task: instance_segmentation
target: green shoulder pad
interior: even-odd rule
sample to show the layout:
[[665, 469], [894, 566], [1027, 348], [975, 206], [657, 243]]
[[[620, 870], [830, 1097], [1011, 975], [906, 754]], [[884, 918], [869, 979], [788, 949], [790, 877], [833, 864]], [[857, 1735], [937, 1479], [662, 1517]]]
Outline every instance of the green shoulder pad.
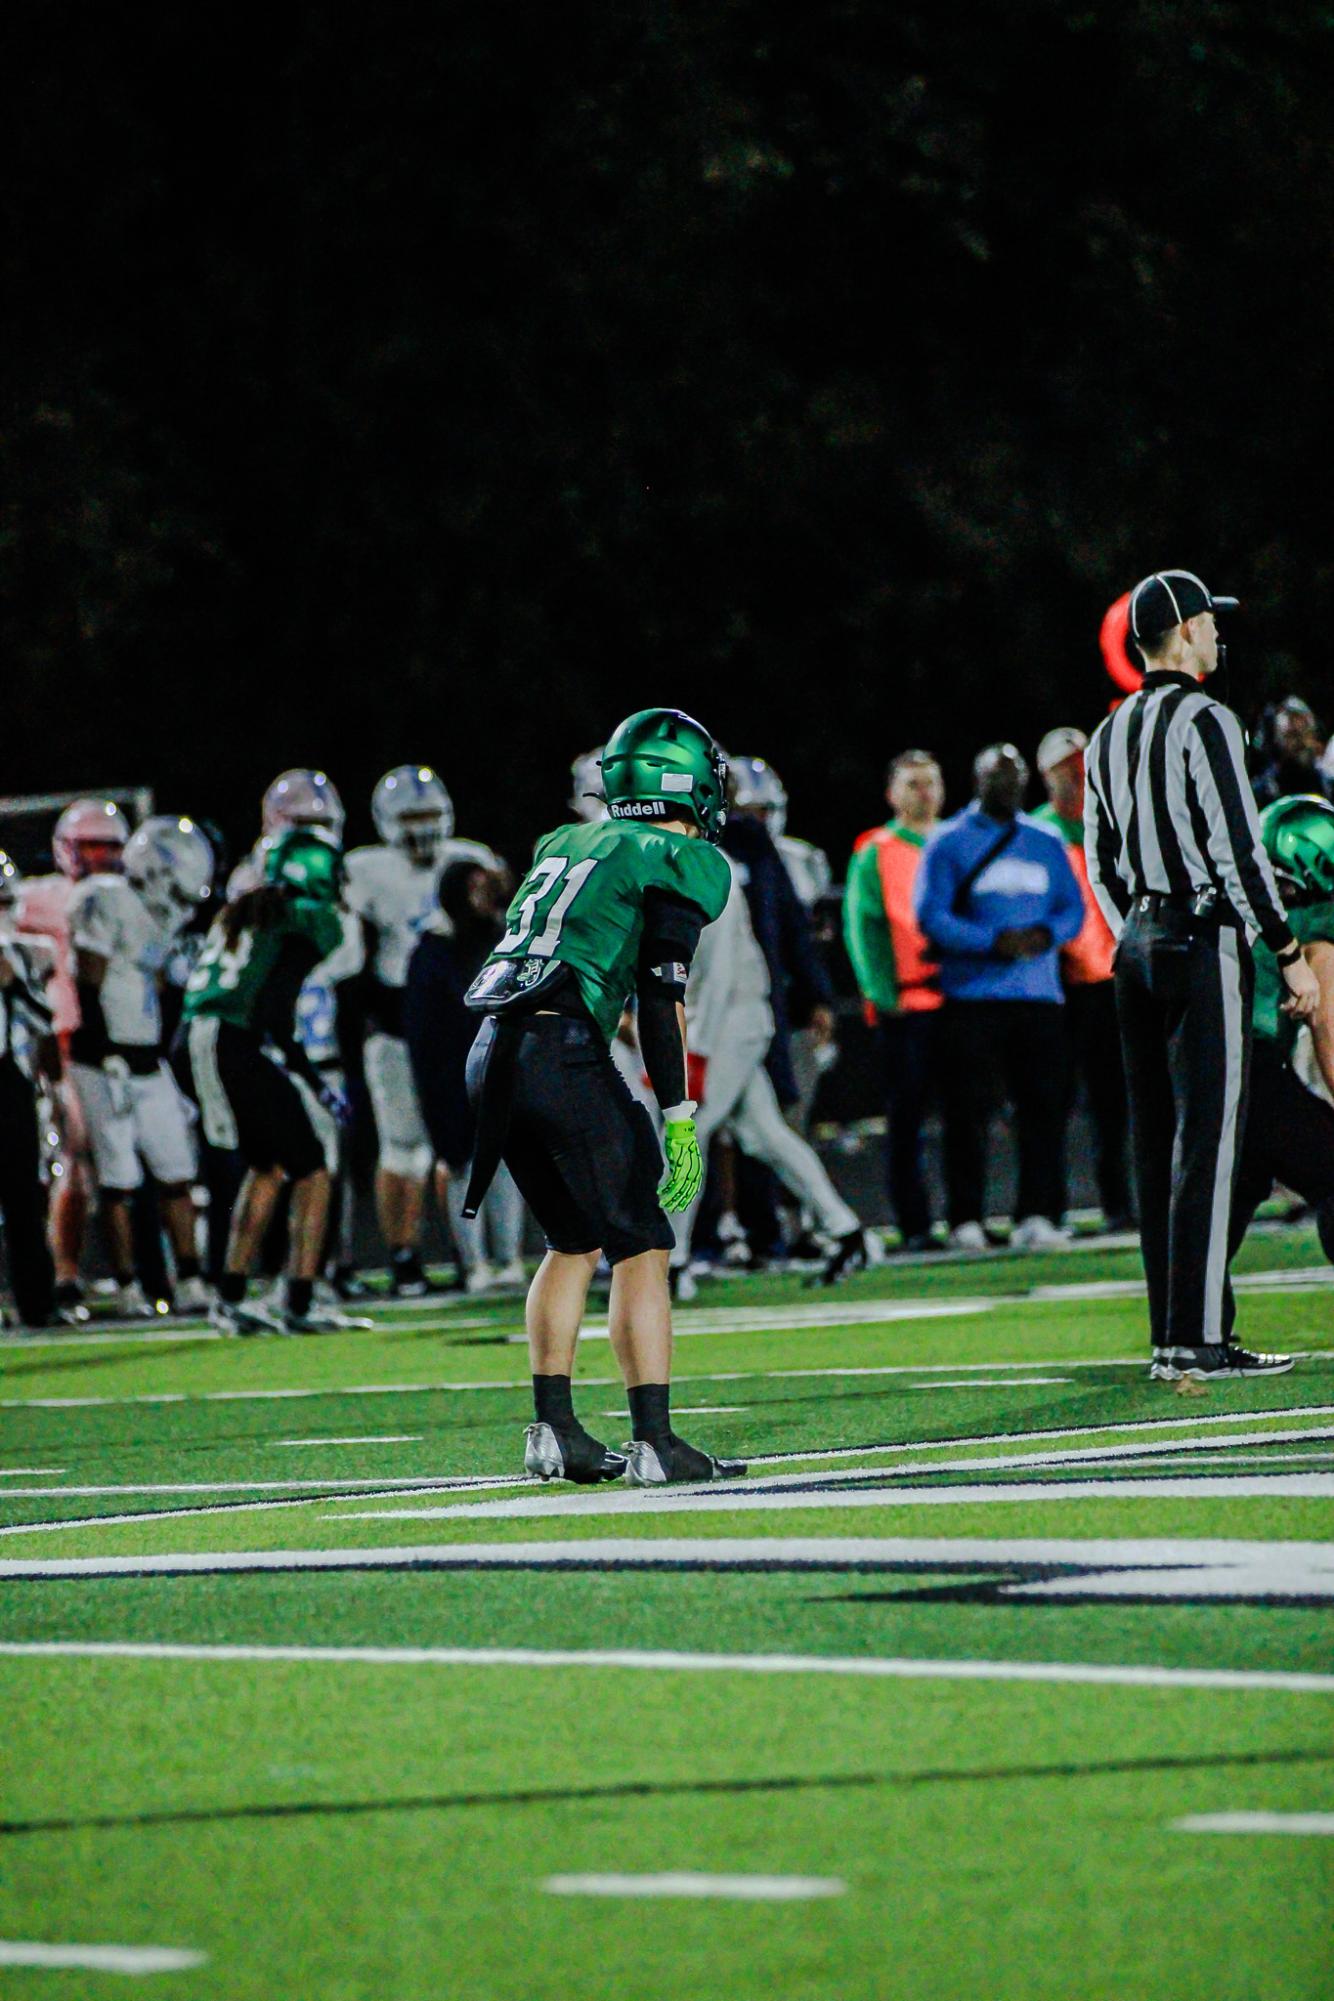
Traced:
[[670, 888], [702, 910], [707, 922], [713, 922], [721, 913], [727, 902], [731, 886], [731, 868], [723, 853], [708, 842], [666, 835], [660, 837], [664, 851], [663, 887]]

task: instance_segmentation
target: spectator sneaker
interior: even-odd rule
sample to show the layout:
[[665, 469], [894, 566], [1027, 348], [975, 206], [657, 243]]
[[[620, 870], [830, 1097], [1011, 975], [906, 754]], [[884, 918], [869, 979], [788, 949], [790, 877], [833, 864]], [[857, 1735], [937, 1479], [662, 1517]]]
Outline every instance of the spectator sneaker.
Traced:
[[513, 1288], [526, 1286], [527, 1282], [527, 1271], [522, 1259], [515, 1259], [495, 1269], [494, 1282], [496, 1287]]
[[193, 1317], [203, 1317], [209, 1310], [211, 1295], [202, 1277], [196, 1276], [180, 1281], [176, 1286], [173, 1297], [173, 1313]]
[[687, 1266], [671, 1265], [669, 1269], [669, 1286], [671, 1299], [678, 1304], [687, 1304], [696, 1298], [698, 1291], [698, 1285], [694, 1276]]
[[524, 1472], [544, 1480], [565, 1479], [577, 1484], [593, 1484], [621, 1478], [627, 1470], [626, 1456], [608, 1449], [577, 1424], [559, 1429], [544, 1422], [533, 1422], [525, 1428]]
[[989, 1248], [988, 1241], [979, 1221], [970, 1221], [958, 1225], [951, 1229], [947, 1241], [947, 1248], [951, 1250], [971, 1252], [986, 1252]]
[[492, 1289], [496, 1282], [495, 1272], [489, 1262], [483, 1259], [479, 1261], [467, 1270], [464, 1283], [464, 1290], [470, 1295], [482, 1294]]
[[1067, 1248], [1071, 1240], [1070, 1232], [1054, 1223], [1047, 1217], [1035, 1214], [1024, 1218], [1016, 1223], [1009, 1240], [1011, 1248], [1032, 1251], [1052, 1251]]
[[120, 1317], [130, 1319], [152, 1318], [154, 1310], [138, 1280], [132, 1280], [117, 1287], [116, 1313]]
[[1232, 1342], [1208, 1344], [1197, 1348], [1154, 1348], [1149, 1375], [1154, 1380], [1177, 1381], [1185, 1377], [1209, 1381], [1258, 1376], [1269, 1376], [1289, 1372], [1294, 1366], [1294, 1358], [1288, 1355], [1250, 1352]]
[[743, 1477], [748, 1470], [745, 1461], [719, 1459], [699, 1451], [672, 1432], [667, 1445], [657, 1445], [641, 1440], [631, 1441], [624, 1448], [628, 1461], [625, 1470], [627, 1484], [637, 1487], [704, 1482]]

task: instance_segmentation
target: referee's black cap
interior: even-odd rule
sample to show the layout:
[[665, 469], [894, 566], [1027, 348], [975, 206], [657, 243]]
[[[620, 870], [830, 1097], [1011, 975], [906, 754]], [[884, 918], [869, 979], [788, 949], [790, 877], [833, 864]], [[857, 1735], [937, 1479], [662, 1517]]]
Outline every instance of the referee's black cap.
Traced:
[[1135, 640], [1151, 639], [1202, 612], [1229, 612], [1238, 608], [1238, 599], [1213, 595], [1199, 577], [1183, 570], [1169, 570], [1151, 574], [1136, 585], [1131, 595], [1129, 609], [1130, 633]]

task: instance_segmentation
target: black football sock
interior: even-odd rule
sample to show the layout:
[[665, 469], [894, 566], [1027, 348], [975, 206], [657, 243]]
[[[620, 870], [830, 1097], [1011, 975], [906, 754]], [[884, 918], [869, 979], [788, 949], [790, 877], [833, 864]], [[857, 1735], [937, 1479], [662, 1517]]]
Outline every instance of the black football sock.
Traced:
[[643, 1384], [629, 1389], [628, 1394], [634, 1440], [667, 1446], [671, 1441], [670, 1410], [670, 1385], [664, 1384]]
[[126, 1270], [117, 1270], [115, 1274], [117, 1285], [124, 1288], [134, 1283], [136, 1274], [133, 1268]]
[[285, 1293], [287, 1310], [299, 1317], [304, 1317], [309, 1313], [313, 1299], [314, 1281], [309, 1278], [301, 1278], [289, 1277], [286, 1282]]
[[245, 1298], [247, 1286], [247, 1276], [243, 1274], [224, 1272], [220, 1277], [218, 1283], [219, 1298], [225, 1305], [240, 1305]]
[[198, 1259], [193, 1257], [181, 1257], [176, 1260], [178, 1281], [183, 1283], [198, 1278], [200, 1270]]
[[535, 1418], [538, 1422], [547, 1424], [557, 1429], [569, 1429], [575, 1422], [572, 1404], [571, 1378], [567, 1376], [534, 1374], [532, 1378]]

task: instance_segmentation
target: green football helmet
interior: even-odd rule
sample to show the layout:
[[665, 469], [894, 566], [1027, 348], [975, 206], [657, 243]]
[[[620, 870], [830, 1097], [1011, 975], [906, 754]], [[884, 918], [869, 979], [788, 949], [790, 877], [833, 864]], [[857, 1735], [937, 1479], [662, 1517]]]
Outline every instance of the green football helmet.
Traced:
[[333, 905], [338, 902], [342, 880], [342, 855], [338, 844], [325, 829], [311, 824], [299, 824], [277, 833], [267, 850], [264, 862], [264, 879], [267, 884], [281, 888], [296, 900]]
[[603, 784], [609, 818], [646, 821], [689, 818], [709, 842], [717, 842], [727, 815], [727, 763], [718, 745], [702, 725], [678, 710], [657, 708], [634, 713], [614, 730], [600, 758]]
[[1334, 900], [1334, 806], [1318, 795], [1296, 795], [1275, 800], [1259, 815], [1263, 842], [1282, 891], [1288, 903], [1308, 904]]

